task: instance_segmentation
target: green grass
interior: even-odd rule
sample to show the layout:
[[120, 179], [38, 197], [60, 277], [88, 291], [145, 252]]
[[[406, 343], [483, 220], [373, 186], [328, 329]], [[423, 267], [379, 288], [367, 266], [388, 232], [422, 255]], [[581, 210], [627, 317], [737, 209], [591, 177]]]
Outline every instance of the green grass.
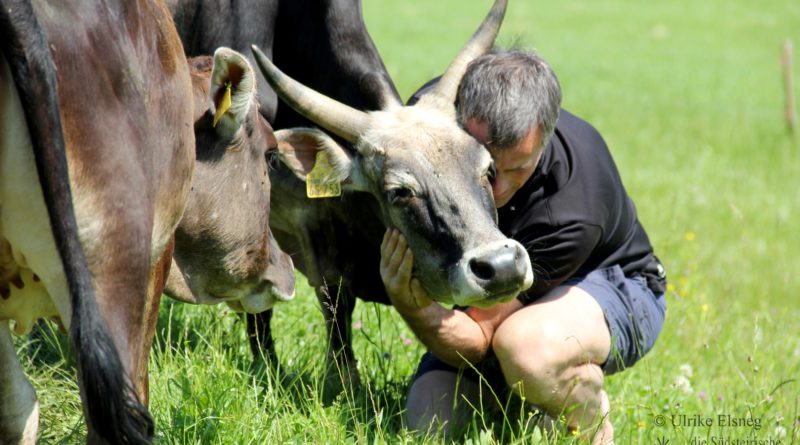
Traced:
[[[785, 132], [779, 50], [786, 37], [800, 47], [800, 2], [783, 1], [678, 0], [657, 2], [572, 0], [557, 2], [512, 0], [500, 41], [534, 47], [550, 60], [561, 80], [565, 107], [594, 124], [606, 138], [657, 252], [667, 266], [670, 282], [667, 322], [654, 350], [634, 368], [606, 379], [618, 444], [654, 444], [662, 437], [674, 443], [712, 443], [714, 437], [777, 440], [776, 427], [787, 431], [781, 443], [800, 443], [800, 279], [800, 144]], [[406, 328], [390, 308], [358, 303], [355, 318], [363, 326], [353, 332], [363, 385], [349, 388], [330, 404], [322, 404], [325, 337], [323, 321], [312, 294], [300, 276], [297, 300], [279, 307], [274, 322], [278, 350], [286, 375], [253, 365], [240, 318], [222, 307], [194, 307], [168, 302], [163, 305], [156, 344], [151, 357], [151, 410], [157, 423], [159, 444], [393, 443], [440, 443], [438, 436], [419, 438], [402, 429], [400, 420], [409, 379], [423, 350]], [[370, 31], [403, 97], [443, 69], [480, 21], [490, 2], [365, 0], [364, 9]], [[84, 433], [72, 367], [55, 346], [64, 342], [18, 339], [32, 355], [21, 354], [42, 402], [41, 443], [79, 443]], [[528, 415], [514, 408], [504, 417], [491, 414], [476, 418], [462, 440], [474, 443], [571, 443], [576, 439], [562, 436], [540, 440], [539, 431], [526, 426]], [[721, 426], [715, 417], [712, 427], [671, 426], [672, 416], [711, 417], [721, 414], [759, 419], [760, 429]], [[800, 86], [800, 61], [796, 61], [796, 77]]]

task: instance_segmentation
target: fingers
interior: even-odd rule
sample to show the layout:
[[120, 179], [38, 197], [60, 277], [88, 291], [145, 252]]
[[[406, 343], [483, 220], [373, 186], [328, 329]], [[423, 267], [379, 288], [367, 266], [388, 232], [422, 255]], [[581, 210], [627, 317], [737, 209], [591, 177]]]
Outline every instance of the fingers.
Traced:
[[410, 285], [413, 298], [415, 303], [418, 308], [422, 309], [429, 305], [432, 301], [428, 293], [422, 286], [418, 279], [413, 278]]
[[397, 245], [398, 237], [398, 233], [395, 229], [389, 228], [385, 232], [381, 246], [381, 269], [383, 270], [388, 268]]
[[412, 275], [414, 257], [403, 235], [395, 229], [390, 229], [385, 232], [381, 246], [381, 261], [380, 274], [388, 295], [395, 306], [399, 309], [414, 306], [414, 298], [411, 291], [410, 282]]
[[395, 244], [395, 247], [390, 259], [390, 263], [389, 264], [395, 273], [397, 273], [402, 263], [404, 258], [407, 251], [407, 244], [405, 238], [397, 231], [395, 231], [397, 240]]
[[406, 252], [410, 250], [405, 239], [399, 231], [395, 229], [386, 229], [381, 246], [381, 271], [391, 275], [396, 275], [403, 262]]
[[[410, 280], [413, 267], [413, 254], [410, 248], [404, 248], [403, 251], [403, 255], [398, 266], [397, 273], [397, 278], [402, 282], [406, 282]], [[398, 251], [400, 250], [398, 247]]]

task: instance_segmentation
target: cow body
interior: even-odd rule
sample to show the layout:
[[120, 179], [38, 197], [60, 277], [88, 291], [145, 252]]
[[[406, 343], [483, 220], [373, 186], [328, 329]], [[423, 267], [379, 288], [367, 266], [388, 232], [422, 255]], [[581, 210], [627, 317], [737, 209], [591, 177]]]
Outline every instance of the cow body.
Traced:
[[[351, 345], [351, 319], [357, 297], [367, 301], [390, 304], [379, 274], [379, 246], [387, 225], [378, 200], [370, 194], [345, 190], [339, 198], [309, 199], [306, 194], [306, 185], [284, 164], [278, 164], [270, 173], [273, 189], [271, 226], [280, 246], [292, 255], [294, 263], [315, 290], [326, 324], [329, 339], [328, 388], [335, 390], [340, 379], [338, 370], [349, 369], [344, 375], [358, 381]], [[400, 101], [399, 95], [366, 28], [359, 0], [336, 0], [309, 7], [308, 1], [295, 2], [284, 0], [281, 4], [273, 49], [273, 61], [288, 75], [327, 96], [360, 110], [380, 110]], [[314, 123], [283, 101], [279, 101], [273, 127], [277, 129], [318, 126]], [[249, 328], [267, 345], [271, 345], [270, 311], [249, 318]], [[267, 355], [274, 357], [274, 351], [268, 350]]]
[[[183, 43], [185, 52], [188, 57], [195, 57], [213, 54], [218, 47], [227, 47], [246, 55], [250, 63], [254, 64], [249, 48], [250, 44], [259, 44], [269, 55], [272, 51], [275, 25], [278, 12], [278, 0], [235, 0], [223, 3], [210, 0], [165, 0], [174, 19], [178, 33]], [[277, 107], [277, 97], [260, 76], [257, 80], [258, 100], [261, 112], [270, 122], [274, 119]]]
[[[290, 75], [321, 92], [360, 109], [374, 110], [382, 108], [390, 98], [399, 97], [364, 25], [359, 0], [234, 0], [223, 5], [211, 0], [167, 0], [167, 4], [173, 16], [187, 55], [191, 57], [212, 54], [217, 47], [224, 46], [246, 55], [250, 64], [255, 63], [250, 51], [250, 45], [257, 45]], [[280, 106], [276, 95], [263, 78], [258, 77], [258, 100], [261, 113], [278, 129], [310, 124], [307, 120], [287, 106]], [[325, 66], [325, 71], [308, 68], [313, 66]]]
[[[39, 317], [57, 316], [69, 331], [78, 357], [79, 379], [91, 442], [148, 443], [153, 428], [144, 406], [147, 402], [147, 357], [153, 334], [157, 308], [171, 253], [171, 240], [188, 196], [193, 165], [192, 101], [189, 78], [180, 43], [166, 8], [159, 1], [127, 2], [24, 2], [2, 1], [4, 35], [0, 103], [0, 134], [4, 135], [0, 147], [0, 268], [0, 291], [0, 349], [3, 353], [0, 386], [0, 442], [32, 441], [35, 434], [36, 401], [32, 390], [21, 374], [8, 334], [10, 321], [22, 333]], [[53, 113], [42, 117], [42, 109]]]

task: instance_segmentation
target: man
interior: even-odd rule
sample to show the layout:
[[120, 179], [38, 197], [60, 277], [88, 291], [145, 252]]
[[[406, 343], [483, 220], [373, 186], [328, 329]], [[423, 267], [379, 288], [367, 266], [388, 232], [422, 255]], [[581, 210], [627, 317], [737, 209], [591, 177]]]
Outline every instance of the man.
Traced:
[[458, 368], [469, 362], [496, 388], [509, 387], [553, 417], [564, 416], [570, 430], [584, 432], [603, 421], [593, 443], [612, 443], [613, 428], [606, 418], [609, 410], [608, 398], [603, 389], [603, 377], [629, 367], [651, 349], [661, 329], [665, 311], [665, 275], [623, 185], [607, 147], [598, 132], [587, 123], [560, 108], [561, 92], [555, 74], [544, 60], [529, 52], [513, 51], [485, 55], [472, 62], [460, 84], [456, 103], [459, 125], [489, 149], [497, 171], [491, 182], [501, 231], [525, 245], [537, 275], [533, 287], [514, 300], [485, 309], [473, 308], [450, 310], [429, 299], [425, 291], [412, 276], [414, 256], [397, 230], [387, 231], [382, 247], [381, 275], [394, 306], [430, 351], [422, 359], [407, 399], [407, 420], [409, 428], [424, 429], [441, 424], [447, 430], [457, 420], [453, 402], [465, 398], [477, 404], [477, 377], [467, 368], [460, 380]]

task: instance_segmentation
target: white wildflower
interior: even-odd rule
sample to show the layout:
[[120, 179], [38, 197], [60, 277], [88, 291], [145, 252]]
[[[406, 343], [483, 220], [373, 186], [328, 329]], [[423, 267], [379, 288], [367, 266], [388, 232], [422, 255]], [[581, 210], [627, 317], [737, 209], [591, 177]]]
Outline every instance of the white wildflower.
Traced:
[[672, 386], [682, 391], [687, 394], [692, 394], [693, 390], [690, 380], [684, 375], [679, 375], [674, 382]]

